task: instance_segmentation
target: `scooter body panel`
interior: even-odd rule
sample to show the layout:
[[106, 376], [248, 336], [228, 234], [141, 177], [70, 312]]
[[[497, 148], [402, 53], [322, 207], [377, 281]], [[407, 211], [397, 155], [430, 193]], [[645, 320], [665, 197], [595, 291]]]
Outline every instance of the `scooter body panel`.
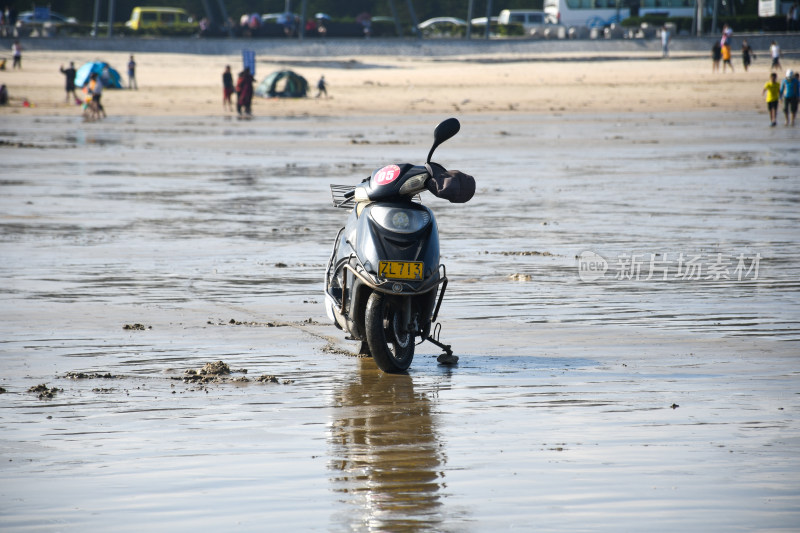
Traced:
[[[430, 319], [440, 276], [438, 227], [432, 212], [423, 205], [408, 201], [404, 202], [374, 202], [356, 206], [350, 213], [345, 227], [340, 231], [331, 258], [326, 279], [326, 310], [329, 317], [340, 327], [349, 332], [354, 339], [364, 340], [364, 311], [369, 294], [375, 290], [399, 296], [408, 296], [414, 313], [418, 316], [418, 327], [426, 333], [430, 328]], [[391, 213], [403, 212], [427, 221], [418, 230], [399, 233], [381, 226], [371, 214], [375, 208], [387, 210]], [[417, 279], [388, 279], [380, 274], [379, 269], [382, 261], [422, 263], [422, 276]]]

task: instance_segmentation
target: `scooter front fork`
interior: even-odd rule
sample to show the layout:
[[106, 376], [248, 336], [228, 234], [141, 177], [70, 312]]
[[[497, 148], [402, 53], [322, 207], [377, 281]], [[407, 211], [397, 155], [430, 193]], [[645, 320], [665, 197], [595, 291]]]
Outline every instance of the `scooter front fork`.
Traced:
[[402, 309], [403, 313], [402, 322], [405, 326], [405, 332], [409, 332], [413, 335], [416, 329], [414, 323], [412, 323], [412, 301], [410, 296], [403, 297], [403, 302]]

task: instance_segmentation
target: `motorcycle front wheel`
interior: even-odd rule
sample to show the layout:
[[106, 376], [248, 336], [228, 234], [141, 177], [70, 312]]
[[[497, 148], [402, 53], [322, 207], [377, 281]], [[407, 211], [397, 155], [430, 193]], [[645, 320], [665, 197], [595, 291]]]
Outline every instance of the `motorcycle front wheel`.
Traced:
[[402, 326], [402, 314], [401, 299], [378, 292], [373, 292], [367, 302], [365, 314], [365, 331], [367, 343], [373, 358], [380, 369], [388, 373], [402, 373], [408, 369], [413, 359], [415, 346], [413, 333], [405, 330]]

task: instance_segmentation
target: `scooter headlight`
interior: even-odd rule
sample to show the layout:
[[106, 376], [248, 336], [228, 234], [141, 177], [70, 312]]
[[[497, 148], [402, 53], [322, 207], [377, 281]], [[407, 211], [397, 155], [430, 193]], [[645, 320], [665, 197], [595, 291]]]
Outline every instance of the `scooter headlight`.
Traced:
[[390, 231], [401, 233], [414, 233], [424, 228], [430, 221], [430, 215], [427, 211], [387, 207], [383, 206], [373, 206], [370, 211], [372, 219], [380, 226]]

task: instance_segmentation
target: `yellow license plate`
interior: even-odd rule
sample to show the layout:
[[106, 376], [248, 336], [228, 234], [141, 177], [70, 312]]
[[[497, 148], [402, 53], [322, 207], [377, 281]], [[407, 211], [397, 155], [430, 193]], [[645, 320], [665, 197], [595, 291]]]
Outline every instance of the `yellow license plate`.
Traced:
[[384, 261], [379, 261], [379, 275], [384, 278], [389, 279], [396, 279], [419, 280], [423, 279], [424, 262], [418, 262]]

